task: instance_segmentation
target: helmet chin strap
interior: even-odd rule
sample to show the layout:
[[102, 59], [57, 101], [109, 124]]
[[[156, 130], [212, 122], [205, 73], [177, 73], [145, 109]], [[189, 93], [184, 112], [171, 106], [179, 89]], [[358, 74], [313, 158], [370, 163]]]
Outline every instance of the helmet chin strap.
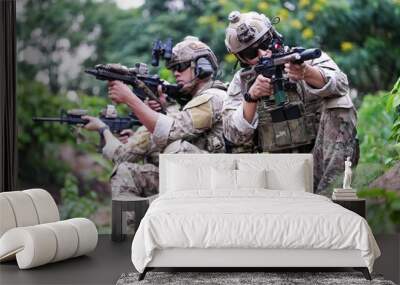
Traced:
[[[183, 85], [184, 86], [191, 83], [198, 79], [198, 76], [194, 75], [194, 73], [193, 71], [194, 78], [190, 79], [192, 80], [186, 81], [184, 82]], [[188, 94], [192, 92], [195, 87], [192, 83], [190, 87], [189, 85], [188, 88], [190, 90], [182, 90], [187, 94]], [[183, 89], [187, 89], [184, 87], [183, 87]]]
[[197, 77], [194, 77], [194, 78], [188, 81], [185, 81], [183, 85], [185, 85], [191, 83], [197, 79]]

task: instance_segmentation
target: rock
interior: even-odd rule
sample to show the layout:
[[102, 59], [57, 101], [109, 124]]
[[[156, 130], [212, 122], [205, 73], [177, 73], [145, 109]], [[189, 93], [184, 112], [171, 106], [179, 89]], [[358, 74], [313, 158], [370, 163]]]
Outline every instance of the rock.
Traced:
[[390, 190], [394, 190], [400, 193], [400, 162], [399, 162], [381, 176], [374, 180], [369, 186], [371, 188], [380, 188]]
[[65, 144], [60, 147], [60, 156], [61, 160], [65, 161], [71, 167], [73, 171], [79, 173], [83, 176], [86, 176], [93, 172], [97, 173], [101, 173], [102, 169], [100, 165], [95, 161], [87, 154], [76, 150], [70, 145]]
[[71, 146], [67, 144], [63, 144], [65, 145], [60, 146], [60, 151], [59, 156], [62, 161], [66, 162], [71, 169], [72, 173], [76, 176], [80, 185], [80, 190], [83, 183], [87, 184], [91, 190], [106, 197], [109, 197], [111, 192], [110, 187], [108, 182], [101, 182], [95, 177], [99, 175], [104, 171], [102, 166], [96, 161], [88, 154], [80, 152], [76, 150]]
[[110, 226], [111, 216], [111, 210], [109, 206], [103, 206], [105, 207], [100, 207], [95, 213], [91, 215], [90, 219], [98, 226]]

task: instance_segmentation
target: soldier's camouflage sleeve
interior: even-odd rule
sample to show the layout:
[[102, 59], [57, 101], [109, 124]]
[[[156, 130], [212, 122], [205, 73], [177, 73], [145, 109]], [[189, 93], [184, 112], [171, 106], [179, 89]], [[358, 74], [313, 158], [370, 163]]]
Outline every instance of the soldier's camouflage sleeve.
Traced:
[[111, 160], [115, 163], [120, 163], [126, 161], [134, 162], [142, 158], [146, 154], [151, 152], [156, 149], [153, 143], [152, 144], [151, 134], [144, 126], [140, 126], [135, 132], [133, 136], [129, 138], [128, 142], [126, 144], [122, 144], [116, 137], [112, 136], [112, 138], [108, 140], [103, 148], [103, 154], [106, 158]]
[[224, 100], [223, 113], [223, 125], [224, 135], [226, 139], [233, 143], [238, 145], [245, 144], [249, 143], [253, 139], [254, 132], [257, 127], [258, 123], [258, 114], [256, 113], [254, 118], [251, 124], [244, 118], [243, 113], [243, 95], [241, 91], [241, 87], [240, 70], [235, 75], [232, 81], [229, 86], [226, 96]]
[[313, 87], [309, 85], [304, 81], [300, 81], [303, 87], [306, 94], [317, 95], [326, 98], [339, 97], [347, 95], [349, 91], [348, 80], [346, 74], [344, 74], [336, 64], [326, 53], [322, 52], [321, 57], [317, 58], [310, 62], [312, 66], [317, 68], [323, 77], [326, 83], [322, 88], [318, 89]]
[[[129, 141], [125, 144], [122, 144], [118, 139], [113, 136], [110, 140], [107, 141], [103, 149], [103, 154], [107, 159], [111, 160], [115, 163], [119, 163], [128, 161], [131, 162], [136, 162], [141, 159], [146, 155], [155, 153], [159, 150], [153, 142], [151, 136], [151, 134], [143, 125], [136, 130], [134, 135], [127, 140]], [[167, 106], [167, 114], [173, 113], [179, 111], [179, 105], [176, 103], [169, 103]]]
[[167, 115], [159, 114], [153, 134], [153, 140], [157, 147], [162, 148], [175, 141], [181, 139], [190, 141], [192, 139], [196, 138], [214, 126], [214, 123], [222, 119], [222, 113], [223, 99], [226, 93], [225, 91], [216, 88], [212, 88], [203, 92], [201, 95], [194, 98], [179, 112]]

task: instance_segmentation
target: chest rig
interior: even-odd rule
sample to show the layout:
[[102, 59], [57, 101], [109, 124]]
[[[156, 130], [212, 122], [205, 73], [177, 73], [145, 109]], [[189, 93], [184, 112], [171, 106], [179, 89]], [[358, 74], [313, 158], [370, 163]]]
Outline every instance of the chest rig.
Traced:
[[[280, 82], [276, 82], [273, 84], [281, 84], [281, 91], [285, 92], [267, 97], [263, 97], [257, 105], [257, 111], [259, 118], [255, 141], [258, 151], [263, 152], [297, 152], [307, 146], [311, 149], [314, 143], [318, 129], [320, 117], [319, 111], [321, 102], [321, 99], [317, 97], [311, 97], [305, 98], [300, 83], [289, 82], [287, 79]], [[242, 77], [242, 90], [248, 90], [254, 82], [255, 78]], [[277, 106], [274, 96], [280, 96], [281, 102]], [[272, 78], [273, 83], [276, 79]]]

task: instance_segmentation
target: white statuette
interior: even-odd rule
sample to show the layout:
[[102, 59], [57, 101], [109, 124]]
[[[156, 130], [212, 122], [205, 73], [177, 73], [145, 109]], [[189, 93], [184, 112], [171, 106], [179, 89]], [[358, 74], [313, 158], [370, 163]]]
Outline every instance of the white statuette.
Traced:
[[347, 160], [345, 162], [345, 169], [343, 183], [343, 189], [351, 189], [352, 169], [351, 171], [351, 168], [352, 164], [350, 160], [350, 157], [347, 157]]

